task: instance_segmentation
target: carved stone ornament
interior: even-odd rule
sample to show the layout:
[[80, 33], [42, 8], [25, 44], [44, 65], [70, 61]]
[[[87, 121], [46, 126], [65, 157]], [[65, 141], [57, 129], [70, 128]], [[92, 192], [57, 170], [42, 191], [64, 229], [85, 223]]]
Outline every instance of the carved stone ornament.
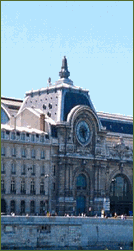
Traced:
[[114, 147], [111, 149], [110, 150], [110, 155], [114, 157], [118, 157], [122, 159], [122, 158], [126, 157], [124, 158], [132, 158], [133, 156], [133, 151], [131, 147], [124, 144], [124, 142], [122, 138], [120, 138], [120, 142], [112, 146]]

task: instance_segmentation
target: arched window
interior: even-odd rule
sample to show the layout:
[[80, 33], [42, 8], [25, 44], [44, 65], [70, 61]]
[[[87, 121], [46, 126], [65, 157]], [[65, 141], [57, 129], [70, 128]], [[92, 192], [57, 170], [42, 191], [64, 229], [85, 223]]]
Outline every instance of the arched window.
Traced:
[[84, 174], [81, 174], [77, 177], [76, 182], [76, 187], [78, 190], [82, 189], [86, 189], [87, 183], [86, 182], [86, 178]]
[[119, 176], [115, 176], [115, 178], [113, 178], [111, 183], [110, 190], [110, 197], [114, 199], [113, 200], [119, 201], [124, 200], [128, 200], [130, 196], [129, 185], [128, 181], [126, 177], [122, 175], [117, 175]]
[[11, 212], [15, 213], [15, 201], [13, 200], [11, 200], [10, 205], [10, 212], [13, 213]]
[[1, 124], [6, 124], [9, 120], [9, 118], [3, 108], [1, 108]]
[[21, 214], [24, 213], [25, 213], [25, 201], [23, 199], [21, 202]]
[[31, 201], [30, 204], [30, 213], [35, 213], [35, 201]]

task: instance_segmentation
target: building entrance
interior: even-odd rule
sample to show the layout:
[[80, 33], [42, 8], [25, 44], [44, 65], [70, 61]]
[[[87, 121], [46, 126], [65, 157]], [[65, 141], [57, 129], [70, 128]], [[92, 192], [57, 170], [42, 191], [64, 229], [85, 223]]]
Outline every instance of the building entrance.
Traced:
[[82, 213], [85, 213], [86, 211], [86, 200], [85, 196], [77, 196], [76, 200], [76, 204], [77, 210], [76, 209], [77, 215], [78, 215]]
[[112, 214], [117, 213], [117, 215], [125, 214], [129, 215], [130, 211], [132, 211], [132, 192], [128, 179], [123, 175], [117, 175], [112, 180], [110, 188], [110, 210]]

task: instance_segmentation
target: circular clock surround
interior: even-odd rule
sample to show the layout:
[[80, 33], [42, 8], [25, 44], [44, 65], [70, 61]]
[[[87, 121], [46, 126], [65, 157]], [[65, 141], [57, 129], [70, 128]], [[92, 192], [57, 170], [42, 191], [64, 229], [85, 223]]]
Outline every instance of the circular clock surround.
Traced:
[[81, 120], [77, 122], [75, 128], [76, 137], [79, 143], [83, 145], [87, 145], [90, 141], [91, 137], [91, 130], [89, 125], [85, 120]]

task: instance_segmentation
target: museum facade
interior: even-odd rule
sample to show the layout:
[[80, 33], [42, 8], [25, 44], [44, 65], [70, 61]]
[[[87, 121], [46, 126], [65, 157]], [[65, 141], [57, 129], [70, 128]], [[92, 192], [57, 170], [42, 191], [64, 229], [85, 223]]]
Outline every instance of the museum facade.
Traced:
[[96, 112], [89, 95], [89, 91], [73, 85], [73, 81], [69, 79], [70, 73], [68, 69], [66, 57], [63, 57], [61, 70], [59, 73], [60, 79], [52, 85], [50, 77], [48, 83], [48, 87], [27, 92], [24, 101], [16, 99], [2, 97], [1, 102], [1, 208], [3, 213], [9, 214], [12, 212], [19, 214], [44, 215], [46, 211], [60, 215], [68, 214], [71, 215], [78, 215], [82, 213], [89, 215], [99, 214], [103, 208], [107, 214], [116, 212], [118, 214], [131, 214], [133, 206], [133, 117], [97, 112]]

